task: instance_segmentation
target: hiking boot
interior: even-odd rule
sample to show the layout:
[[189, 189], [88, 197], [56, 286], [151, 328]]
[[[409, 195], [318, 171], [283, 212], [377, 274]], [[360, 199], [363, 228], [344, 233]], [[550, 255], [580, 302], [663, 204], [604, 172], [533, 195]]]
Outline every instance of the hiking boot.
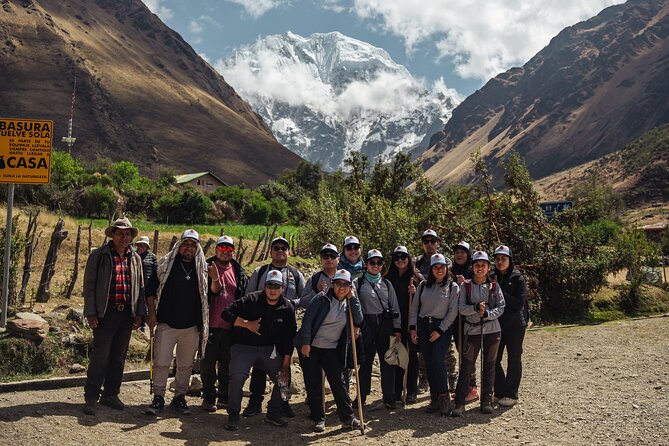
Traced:
[[234, 431], [238, 430], [240, 418], [239, 414], [230, 413], [228, 416], [228, 420], [226, 426], [225, 424], [225, 429], [229, 431]]
[[412, 404], [417, 402], [417, 397], [416, 393], [408, 393], [406, 397], [406, 403], [408, 404]]
[[428, 413], [433, 413], [438, 411], [439, 409], [439, 399], [437, 394], [431, 394], [430, 397], [431, 399], [429, 405], [425, 408], [425, 412]]
[[480, 409], [483, 414], [492, 414], [494, 411], [491, 402], [482, 402], [481, 405]]
[[367, 409], [368, 411], [372, 411], [372, 412], [380, 409], [383, 407], [385, 407], [385, 403], [381, 400], [378, 401], [369, 405]]
[[499, 400], [499, 406], [504, 407], [512, 407], [516, 404], [518, 400], [513, 398], [507, 397], [505, 397]]
[[451, 416], [456, 417], [461, 417], [464, 413], [464, 409], [465, 411], [464, 405], [456, 405], [451, 412]]
[[397, 407], [396, 402], [392, 401], [394, 402], [384, 402], [384, 405], [386, 409], [391, 410], [395, 410]]
[[451, 414], [452, 408], [450, 400], [450, 396], [448, 392], [445, 393], [440, 395], [439, 396], [439, 408], [440, 414], [443, 416], [447, 416]]
[[125, 408], [125, 404], [121, 401], [117, 395], [109, 395], [100, 397], [99, 403], [116, 410], [122, 410]]
[[174, 397], [171, 402], [170, 405], [174, 410], [183, 415], [190, 415], [191, 413], [189, 406], [188, 406], [184, 395], [180, 395]]
[[97, 405], [97, 401], [93, 399], [86, 399], [84, 404], [82, 408], [83, 413], [87, 414], [88, 415], [95, 415], [96, 413]]
[[163, 411], [165, 402], [164, 397], [159, 395], [155, 395], [149, 407], [145, 410], [145, 414], [150, 415], [154, 415], [154, 417], [158, 413]]
[[262, 410], [260, 406], [260, 405], [253, 404], [249, 403], [242, 413], [242, 416], [247, 417], [251, 417], [260, 414]]
[[478, 400], [479, 399], [478, 388], [476, 387], [469, 387], [469, 392], [465, 399], [465, 404], [467, 404]]
[[296, 415], [294, 411], [290, 405], [286, 402], [281, 408], [280, 415], [283, 417], [290, 418], [294, 418]]
[[360, 429], [361, 425], [360, 421], [355, 417], [353, 417], [349, 420], [341, 423], [341, 427], [345, 429]]
[[202, 407], [206, 412], [210, 412], [211, 413], [216, 412], [218, 408], [217, 406], [212, 400], [208, 399], [204, 399], [202, 403]]
[[321, 420], [316, 422], [314, 428], [314, 432], [324, 432], [325, 430], [325, 421], [323, 420]]
[[280, 417], [282, 416], [271, 414], [272, 413], [267, 413], [263, 419], [266, 423], [271, 424], [278, 427], [286, 427], [289, 423]]

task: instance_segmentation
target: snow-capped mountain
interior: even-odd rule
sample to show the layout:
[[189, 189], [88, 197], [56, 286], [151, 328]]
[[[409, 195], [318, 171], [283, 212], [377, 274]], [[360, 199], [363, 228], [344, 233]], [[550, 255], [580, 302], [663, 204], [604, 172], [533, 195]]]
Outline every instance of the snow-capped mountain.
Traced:
[[351, 151], [361, 151], [373, 160], [383, 156], [389, 158], [399, 151], [413, 151], [417, 155], [427, 148], [427, 142], [432, 134], [441, 129], [459, 100], [456, 92], [446, 88], [442, 82], [437, 82], [430, 90], [411, 75], [405, 67], [394, 62], [384, 50], [335, 32], [304, 37], [290, 33], [265, 37], [248, 46], [237, 49], [228, 59], [219, 61], [215, 67], [266, 122], [278, 140], [292, 151], [310, 161], [320, 163], [327, 171], [342, 168], [344, 160]]

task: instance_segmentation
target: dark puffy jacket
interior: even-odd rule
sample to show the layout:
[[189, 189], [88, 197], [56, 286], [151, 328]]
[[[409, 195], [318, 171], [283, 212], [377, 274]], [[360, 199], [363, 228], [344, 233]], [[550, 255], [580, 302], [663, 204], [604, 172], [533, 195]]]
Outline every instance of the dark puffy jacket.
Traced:
[[526, 282], [522, 273], [513, 267], [513, 263], [510, 263], [509, 269], [511, 273], [503, 276], [495, 269], [495, 276], [503, 293], [506, 304], [504, 312], [498, 319], [502, 328], [516, 326], [527, 326], [527, 303], [528, 291]]
[[142, 264], [144, 277], [144, 283], [147, 284], [149, 283], [151, 278], [157, 271], [157, 256], [152, 252], [147, 250], [142, 254], [138, 254], [142, 260]]

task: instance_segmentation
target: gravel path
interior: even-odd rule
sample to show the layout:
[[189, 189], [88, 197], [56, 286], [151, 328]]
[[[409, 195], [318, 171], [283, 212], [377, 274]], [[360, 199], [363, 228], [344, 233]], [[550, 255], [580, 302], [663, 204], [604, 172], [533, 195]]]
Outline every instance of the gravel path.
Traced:
[[[179, 418], [167, 409], [163, 418], [153, 419], [142, 414], [143, 406], [149, 402], [148, 381], [123, 384], [121, 396], [128, 406], [122, 413], [101, 407], [96, 417], [87, 416], [80, 411], [82, 388], [0, 394], [0, 439], [4, 445], [20, 440], [22, 444], [49, 445], [91, 444], [102, 445], [140, 444], [155, 445], [186, 445], [235, 444], [264, 445], [321, 443], [326, 444], [454, 444], [477, 445], [518, 444], [569, 445], [620, 444], [669, 445], [669, 343], [666, 336], [669, 326], [669, 317], [619, 322], [595, 326], [530, 332], [526, 338], [521, 402], [512, 409], [497, 409], [493, 416], [482, 416], [474, 404], [461, 419], [443, 418], [423, 413], [423, 408], [427, 403], [425, 394], [417, 404], [389, 413], [385, 409], [365, 414], [369, 427], [366, 436], [339, 429], [335, 413], [328, 414], [329, 427], [322, 433], [311, 433], [312, 423], [306, 419], [307, 409], [303, 404], [293, 404], [298, 415], [287, 428], [276, 428], [263, 423], [260, 416], [242, 420], [241, 429], [235, 434], [223, 430], [227, 416], [222, 412], [207, 414], [199, 409], [199, 398], [188, 398], [194, 414]], [[381, 396], [377, 393], [368, 399], [373, 402]]]

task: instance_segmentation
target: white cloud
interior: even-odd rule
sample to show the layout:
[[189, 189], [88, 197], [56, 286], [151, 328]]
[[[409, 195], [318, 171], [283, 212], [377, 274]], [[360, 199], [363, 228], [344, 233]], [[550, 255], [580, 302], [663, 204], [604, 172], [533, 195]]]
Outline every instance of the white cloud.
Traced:
[[241, 5], [247, 13], [255, 19], [259, 18], [267, 12], [278, 7], [290, 5], [291, 0], [227, 0], [228, 2]]
[[209, 58], [206, 53], [202, 52], [198, 53], [198, 55], [205, 61], [210, 64], [211, 64], [211, 60]]
[[416, 45], [429, 40], [434, 41], [440, 57], [453, 57], [458, 75], [464, 78], [476, 78], [485, 80], [515, 65], [523, 64], [541, 49], [548, 44], [551, 38], [564, 28], [595, 15], [608, 6], [623, 2], [619, 0], [491, 0], [476, 2], [468, 0], [353, 0], [353, 12], [363, 19], [378, 19], [385, 31], [400, 36], [404, 41], [407, 52], [411, 52]]
[[203, 25], [201, 23], [196, 20], [191, 20], [189, 23], [188, 27], [189, 31], [193, 34], [197, 34], [201, 33], [204, 29]]
[[169, 20], [173, 18], [173, 11], [164, 5], [164, 0], [143, 0], [143, 3], [148, 7], [150, 11], [157, 15], [164, 21]]

